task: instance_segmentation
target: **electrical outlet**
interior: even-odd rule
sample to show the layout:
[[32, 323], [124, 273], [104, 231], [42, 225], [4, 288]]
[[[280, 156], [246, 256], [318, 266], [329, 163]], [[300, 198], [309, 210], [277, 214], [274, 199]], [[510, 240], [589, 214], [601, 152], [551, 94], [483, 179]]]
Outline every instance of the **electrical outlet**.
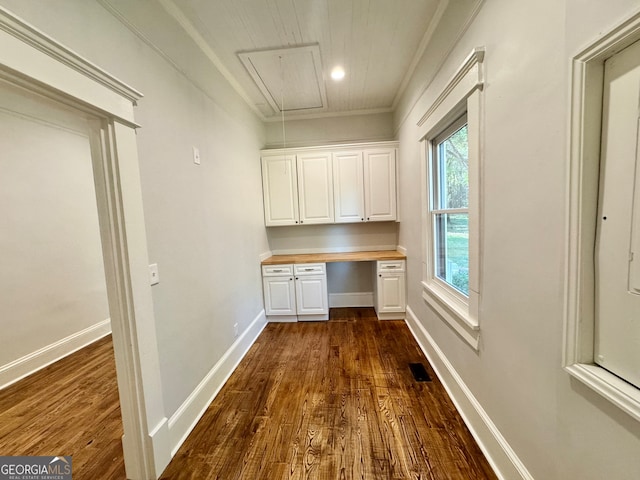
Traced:
[[158, 265], [156, 264], [150, 264], [149, 267], [149, 273], [150, 285], [155, 285], [159, 283], [160, 282], [159, 277]]
[[193, 160], [195, 164], [200, 165], [201, 163], [200, 152], [198, 148], [194, 146], [193, 147]]
[[238, 323], [235, 323], [234, 326], [234, 338], [237, 338], [239, 335], [239, 330]]

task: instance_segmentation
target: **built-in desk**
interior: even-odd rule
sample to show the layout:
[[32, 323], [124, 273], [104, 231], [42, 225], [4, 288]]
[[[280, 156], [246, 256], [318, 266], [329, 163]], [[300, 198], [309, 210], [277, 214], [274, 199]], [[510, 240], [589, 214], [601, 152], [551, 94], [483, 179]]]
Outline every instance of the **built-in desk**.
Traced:
[[392, 260], [405, 260], [407, 256], [397, 251], [388, 250], [390, 251], [366, 251], [360, 252], [328, 253], [297, 254], [285, 255], [275, 255], [263, 260], [262, 265], [298, 264], [305, 263], [320, 263], [343, 262], [375, 261]]
[[263, 285], [267, 318], [271, 321], [328, 320], [328, 304], [326, 280], [326, 264], [338, 262], [375, 262], [374, 273], [376, 277], [374, 283], [373, 304], [379, 319], [403, 319], [406, 311], [405, 288], [405, 255], [395, 250], [377, 251], [275, 255], [262, 261]]

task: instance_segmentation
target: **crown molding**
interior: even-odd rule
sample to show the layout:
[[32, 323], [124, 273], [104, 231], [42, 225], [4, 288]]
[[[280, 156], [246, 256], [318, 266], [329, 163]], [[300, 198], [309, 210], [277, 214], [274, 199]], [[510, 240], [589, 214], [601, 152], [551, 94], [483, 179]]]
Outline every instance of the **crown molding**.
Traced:
[[0, 29], [50, 57], [102, 85], [128, 100], [135, 106], [144, 95], [70, 49], [56, 41], [41, 31], [27, 23], [4, 8], [0, 6]]

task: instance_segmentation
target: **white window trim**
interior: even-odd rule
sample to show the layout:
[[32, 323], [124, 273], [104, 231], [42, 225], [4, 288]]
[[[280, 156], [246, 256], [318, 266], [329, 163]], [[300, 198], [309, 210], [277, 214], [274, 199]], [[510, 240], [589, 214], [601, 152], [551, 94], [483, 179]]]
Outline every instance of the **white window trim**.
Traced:
[[[418, 123], [422, 160], [422, 181], [423, 282], [423, 299], [473, 348], [478, 350], [480, 333], [479, 310], [481, 275], [480, 255], [481, 249], [481, 238], [480, 234], [481, 216], [481, 163], [482, 159], [481, 130], [482, 99], [481, 94], [484, 83], [483, 63], [485, 51], [484, 47], [478, 47], [471, 52]], [[431, 141], [465, 112], [467, 116], [469, 152], [469, 294], [468, 299], [434, 275], [433, 241], [431, 213], [429, 208], [430, 196], [429, 190]]]
[[600, 37], [572, 59], [571, 72], [571, 109], [569, 138], [567, 236], [567, 248], [563, 366], [568, 373], [635, 418], [640, 421], [640, 391], [594, 363], [595, 291], [595, 268], [593, 255], [595, 240], [599, 175], [601, 126], [603, 93], [604, 60], [640, 39], [640, 11], [632, 17]]

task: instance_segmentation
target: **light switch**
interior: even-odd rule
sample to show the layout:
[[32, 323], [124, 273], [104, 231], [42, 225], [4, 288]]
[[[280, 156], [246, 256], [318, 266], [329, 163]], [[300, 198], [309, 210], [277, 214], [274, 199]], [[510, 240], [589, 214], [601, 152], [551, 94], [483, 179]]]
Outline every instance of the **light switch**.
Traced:
[[200, 153], [198, 148], [194, 146], [193, 149], [193, 160], [195, 164], [199, 165], [201, 164]]
[[150, 285], [155, 285], [159, 283], [159, 276], [158, 265], [156, 264], [150, 264], [149, 267], [149, 273]]

